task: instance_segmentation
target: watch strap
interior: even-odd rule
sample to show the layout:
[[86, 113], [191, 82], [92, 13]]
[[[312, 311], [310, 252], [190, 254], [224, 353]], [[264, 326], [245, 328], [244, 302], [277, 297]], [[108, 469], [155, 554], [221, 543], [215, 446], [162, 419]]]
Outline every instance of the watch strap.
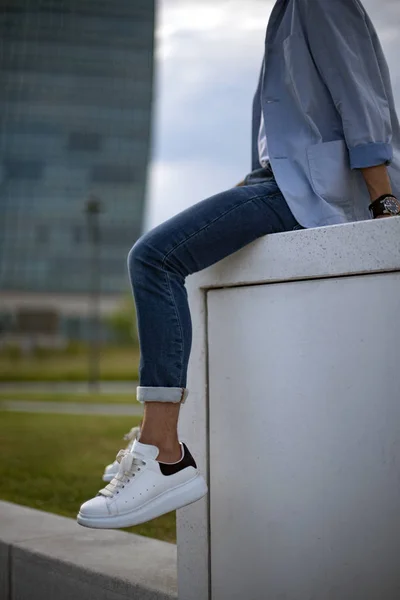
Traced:
[[399, 207], [398, 215], [400, 212], [400, 205], [397, 198], [392, 194], [384, 194], [378, 198], [373, 202], [368, 207], [374, 218], [375, 218], [381, 215], [391, 214], [395, 214], [397, 213], [392, 213], [387, 211], [384, 204], [384, 200], [388, 198], [396, 201]]

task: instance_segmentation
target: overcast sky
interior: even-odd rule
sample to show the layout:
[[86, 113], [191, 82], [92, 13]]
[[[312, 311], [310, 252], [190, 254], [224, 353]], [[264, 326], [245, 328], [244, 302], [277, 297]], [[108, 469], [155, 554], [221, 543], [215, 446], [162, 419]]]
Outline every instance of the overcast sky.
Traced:
[[[153, 136], [153, 153], [150, 171], [145, 229], [152, 227], [176, 213], [200, 200], [232, 186], [244, 177], [250, 169], [250, 139], [251, 105], [263, 54], [264, 39], [268, 19], [275, 0], [159, 0], [156, 30], [156, 67]], [[387, 57], [398, 107], [400, 112], [400, 0], [364, 0], [364, 4], [377, 29]]]

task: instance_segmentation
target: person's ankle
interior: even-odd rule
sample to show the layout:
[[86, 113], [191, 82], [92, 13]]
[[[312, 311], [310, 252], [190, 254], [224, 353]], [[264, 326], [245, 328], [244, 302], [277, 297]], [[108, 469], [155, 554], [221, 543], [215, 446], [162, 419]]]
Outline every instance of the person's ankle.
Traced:
[[145, 436], [141, 435], [139, 441], [144, 444], [154, 445], [159, 449], [159, 453], [157, 457], [157, 461], [162, 462], [175, 462], [179, 461], [182, 457], [182, 449], [178, 439], [172, 440], [164, 440], [160, 441], [152, 437], [144, 435]]
[[157, 461], [159, 462], [168, 463], [174, 463], [180, 461], [182, 458], [182, 449], [179, 443], [178, 442], [178, 446], [172, 450], [170, 450], [160, 449], [159, 454], [157, 457]]

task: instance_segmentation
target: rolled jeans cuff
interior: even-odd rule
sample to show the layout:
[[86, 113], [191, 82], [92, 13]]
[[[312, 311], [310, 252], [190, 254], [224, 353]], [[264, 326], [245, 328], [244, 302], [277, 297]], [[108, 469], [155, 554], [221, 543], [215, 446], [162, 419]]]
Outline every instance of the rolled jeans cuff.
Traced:
[[187, 388], [177, 387], [160, 387], [138, 386], [137, 389], [137, 400], [142, 403], [147, 402], [160, 402], [185, 403], [189, 391]]

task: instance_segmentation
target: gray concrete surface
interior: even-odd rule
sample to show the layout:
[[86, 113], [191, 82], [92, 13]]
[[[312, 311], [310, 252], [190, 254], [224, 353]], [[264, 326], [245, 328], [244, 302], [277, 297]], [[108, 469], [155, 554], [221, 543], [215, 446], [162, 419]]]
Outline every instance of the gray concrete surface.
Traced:
[[176, 545], [124, 532], [86, 529], [78, 526], [74, 520], [0, 501], [0, 600], [79, 600], [123, 600], [128, 598], [134, 600], [177, 600]]
[[[193, 344], [187, 382], [191, 394], [181, 413], [180, 434], [190, 441], [190, 448], [201, 471], [209, 476], [210, 495], [178, 511], [178, 579], [180, 597], [185, 600], [247, 600], [251, 599], [320, 600], [396, 600], [400, 599], [399, 455], [398, 414], [400, 381], [398, 365], [399, 315], [399, 283], [388, 292], [385, 282], [389, 271], [400, 271], [400, 217], [396, 217], [265, 236], [220, 262], [188, 278], [187, 287], [192, 318]], [[320, 357], [309, 333], [321, 331], [318, 319], [308, 326], [303, 317], [315, 316], [315, 290], [288, 292], [283, 302], [272, 291], [292, 281], [309, 280], [324, 289], [329, 278], [337, 278], [338, 285], [347, 285], [345, 281], [371, 278], [372, 289], [342, 296], [332, 312], [332, 301], [318, 304], [317, 315], [331, 315], [324, 322], [325, 339], [319, 344]], [[263, 473], [251, 502], [251, 510], [243, 511], [249, 489], [254, 490], [254, 481], [244, 484], [255, 473]], [[227, 297], [226, 289], [234, 293], [221, 308], [222, 322], [212, 309], [213, 296]], [[287, 308], [284, 321], [272, 320], [270, 306]], [[237, 423], [247, 446], [237, 460]], [[267, 283], [271, 292], [263, 304], [252, 300]], [[348, 332], [331, 326], [350, 315]], [[309, 378], [310, 357], [311, 347], [317, 357], [317, 366]], [[251, 594], [258, 577], [262, 580], [264, 593]], [[251, 456], [257, 461], [257, 469], [250, 469], [244, 458]], [[319, 462], [321, 477], [306, 471]], [[234, 328], [229, 318], [233, 305], [240, 308], [234, 313]], [[247, 299], [231, 305], [243, 291]], [[351, 318], [358, 300], [356, 324]], [[230, 468], [232, 454], [235, 458], [235, 474]], [[219, 535], [228, 514], [229, 526]], [[287, 365], [288, 369], [283, 377], [276, 374]], [[230, 452], [229, 463], [223, 463], [226, 452]], [[290, 452], [291, 456], [282, 468], [282, 461]], [[238, 536], [238, 523], [245, 535]], [[364, 319], [365, 335], [359, 326]], [[307, 368], [301, 373], [301, 359]], [[240, 584], [232, 591], [234, 580]], [[330, 359], [336, 347], [337, 357]], [[236, 560], [242, 548], [242, 560]]]
[[16, 412], [33, 412], [46, 413], [69, 414], [101, 415], [120, 416], [141, 416], [144, 408], [136, 403], [128, 404], [117, 404], [111, 403], [105, 404], [77, 402], [56, 402], [46, 401], [0, 400], [0, 410]]
[[6, 600], [10, 599], [9, 586], [9, 575], [10, 571], [9, 568], [9, 553], [10, 551], [9, 546], [2, 544], [0, 540], [0, 598]]

